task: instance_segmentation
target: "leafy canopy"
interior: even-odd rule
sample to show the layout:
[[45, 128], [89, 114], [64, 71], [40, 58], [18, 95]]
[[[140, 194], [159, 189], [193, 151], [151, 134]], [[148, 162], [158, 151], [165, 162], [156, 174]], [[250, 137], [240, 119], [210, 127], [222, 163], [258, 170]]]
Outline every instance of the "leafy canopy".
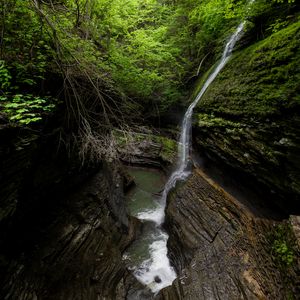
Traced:
[[[186, 99], [186, 86], [190, 79], [206, 71], [218, 57], [229, 34], [246, 15], [252, 18], [279, 1], [256, 0], [249, 11], [246, 0], [205, 0], [201, 1], [187, 0], [67, 0], [50, 0], [46, 1], [34, 0], [0, 0], [1, 28], [0, 58], [1, 94], [5, 101], [14, 103], [14, 95], [23, 95], [24, 103], [35, 97], [46, 99], [47, 92], [42, 88], [45, 80], [54, 77], [62, 78], [63, 91], [69, 98], [67, 105], [81, 120], [86, 120], [91, 112], [93, 120], [100, 110], [105, 114], [131, 114], [165, 112], [181, 100]], [[286, 19], [280, 19], [268, 26], [274, 32], [286, 26]]]

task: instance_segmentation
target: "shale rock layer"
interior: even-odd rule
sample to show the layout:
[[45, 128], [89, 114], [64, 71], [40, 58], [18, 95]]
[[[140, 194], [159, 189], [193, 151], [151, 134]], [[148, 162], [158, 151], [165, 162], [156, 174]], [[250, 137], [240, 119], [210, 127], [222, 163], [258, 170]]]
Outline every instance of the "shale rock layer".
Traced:
[[170, 233], [169, 243], [171, 259], [176, 267], [179, 275], [172, 287], [164, 289], [158, 299], [285, 299], [287, 293], [293, 291], [283, 285], [283, 279], [270, 254], [270, 243], [268, 239], [268, 232], [272, 230], [274, 221], [257, 218], [249, 212], [247, 208], [214, 183], [202, 171], [196, 170], [189, 179], [170, 196], [167, 211], [167, 227]]

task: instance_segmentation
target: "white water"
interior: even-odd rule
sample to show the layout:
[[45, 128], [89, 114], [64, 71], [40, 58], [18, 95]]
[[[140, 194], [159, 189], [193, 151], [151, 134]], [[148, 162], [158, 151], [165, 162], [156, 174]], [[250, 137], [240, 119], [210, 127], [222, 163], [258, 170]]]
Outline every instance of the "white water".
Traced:
[[[134, 270], [134, 274], [137, 279], [145, 285], [149, 287], [151, 291], [155, 293], [167, 286], [171, 285], [176, 278], [176, 274], [174, 270], [171, 266], [169, 260], [167, 256], [167, 243], [168, 237], [167, 233], [160, 229], [156, 228], [153, 238], [154, 240], [150, 246], [149, 249], [151, 257], [143, 262], [138, 268]], [[155, 282], [154, 277], [157, 276], [160, 278], [161, 282]]]
[[[134, 274], [138, 280], [150, 288], [154, 293], [171, 284], [176, 277], [176, 273], [170, 264], [167, 254], [167, 245], [168, 235], [160, 227], [164, 221], [165, 215], [165, 209], [167, 196], [169, 192], [176, 184], [180, 180], [184, 180], [190, 175], [190, 171], [188, 167], [190, 160], [190, 154], [191, 126], [193, 110], [206, 91], [209, 86], [223, 68], [228, 60], [236, 43], [241, 37], [244, 26], [244, 21], [238, 27], [227, 43], [221, 59], [219, 63], [207, 80], [195, 99], [190, 105], [185, 113], [181, 128], [181, 132], [178, 149], [178, 160], [177, 167], [168, 180], [164, 188], [160, 201], [155, 209], [151, 209], [138, 213], [137, 217], [143, 221], [154, 222], [156, 229], [153, 235], [154, 240], [150, 246], [150, 258], [146, 260], [139, 266], [134, 269]], [[155, 276], [157, 276], [161, 279], [160, 283], [155, 282]]]

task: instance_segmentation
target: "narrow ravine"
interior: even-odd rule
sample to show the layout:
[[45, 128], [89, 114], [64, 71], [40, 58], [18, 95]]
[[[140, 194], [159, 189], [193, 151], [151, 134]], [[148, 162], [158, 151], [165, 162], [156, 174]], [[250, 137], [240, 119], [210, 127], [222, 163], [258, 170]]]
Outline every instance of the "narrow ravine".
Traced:
[[190, 166], [189, 168], [190, 156], [191, 126], [193, 110], [202, 97], [209, 86], [223, 68], [230, 57], [233, 49], [236, 43], [240, 38], [242, 34], [244, 26], [244, 21], [238, 27], [227, 43], [220, 61], [205, 83], [195, 99], [190, 105], [187, 110], [182, 121], [180, 138], [178, 146], [178, 155], [177, 166], [175, 170], [168, 179], [163, 189], [160, 199], [152, 201], [150, 205], [146, 205], [142, 210], [135, 213], [135, 216], [145, 224], [145, 236], [131, 248], [129, 252], [125, 254], [125, 259], [134, 260], [132, 253], [136, 252], [147, 251], [144, 253], [145, 259], [141, 262], [136, 258], [136, 265], [134, 262], [131, 267], [135, 276], [141, 283], [150, 288], [153, 293], [156, 293], [163, 288], [172, 284], [176, 277], [175, 269], [169, 263], [167, 246], [168, 234], [164, 231], [162, 227], [165, 217], [166, 200], [169, 192], [175, 186], [178, 181], [186, 179], [190, 174]]
[[39, 1], [5, 0], [1, 6], [0, 81], [0, 299], [44, 300], [71, 299], [85, 300], [256, 299], [298, 299], [300, 266], [300, 113], [299, 87], [300, 75], [300, 1], [293, 0], [199, 1], [163, 1], [155, 0], [103, 1]]

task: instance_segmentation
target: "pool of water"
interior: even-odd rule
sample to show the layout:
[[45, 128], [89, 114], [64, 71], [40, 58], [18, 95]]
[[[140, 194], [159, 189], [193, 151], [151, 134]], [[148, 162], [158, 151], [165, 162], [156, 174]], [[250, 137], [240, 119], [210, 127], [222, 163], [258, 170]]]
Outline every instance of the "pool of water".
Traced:
[[176, 277], [176, 273], [170, 264], [167, 254], [167, 246], [168, 234], [161, 228], [157, 224], [154, 220], [156, 215], [159, 216], [164, 208], [160, 203], [162, 191], [166, 182], [166, 178], [162, 172], [158, 170], [151, 169], [131, 168], [127, 168], [129, 173], [134, 179], [136, 185], [127, 195], [127, 207], [129, 214], [138, 218], [143, 222], [143, 231], [141, 235], [127, 250], [123, 257], [126, 262], [128, 268], [133, 271], [134, 276], [154, 293], [156, 293], [161, 289], [171, 284]]

